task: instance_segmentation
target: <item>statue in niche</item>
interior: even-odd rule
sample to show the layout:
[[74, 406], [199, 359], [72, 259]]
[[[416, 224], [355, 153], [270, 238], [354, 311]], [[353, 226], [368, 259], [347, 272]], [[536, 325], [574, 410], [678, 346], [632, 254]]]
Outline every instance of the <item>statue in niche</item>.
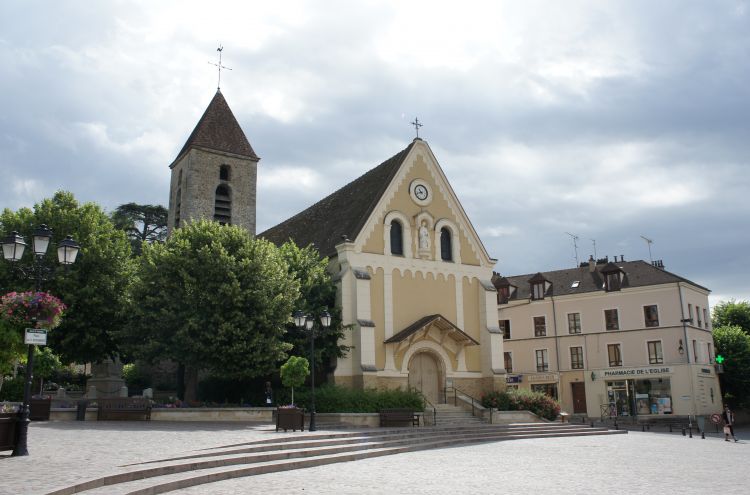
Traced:
[[429, 231], [427, 227], [426, 221], [422, 220], [418, 233], [419, 237], [419, 251], [425, 251], [429, 250], [430, 244], [430, 240]]

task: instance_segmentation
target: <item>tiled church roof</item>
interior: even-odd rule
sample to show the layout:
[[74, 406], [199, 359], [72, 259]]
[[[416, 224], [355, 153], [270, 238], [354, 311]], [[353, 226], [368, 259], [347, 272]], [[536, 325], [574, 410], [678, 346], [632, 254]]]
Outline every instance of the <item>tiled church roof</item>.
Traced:
[[322, 200], [294, 216], [258, 235], [278, 245], [292, 238], [298, 246], [303, 247], [313, 244], [321, 255], [330, 257], [336, 254], [335, 246], [343, 241], [345, 237], [353, 241], [357, 236], [411, 149], [414, 141], [405, 149]]
[[257, 160], [259, 159], [255, 153], [236, 119], [221, 92], [217, 91], [204, 113], [177, 156], [175, 162], [179, 159], [192, 147], [201, 147], [235, 154], [248, 157]]

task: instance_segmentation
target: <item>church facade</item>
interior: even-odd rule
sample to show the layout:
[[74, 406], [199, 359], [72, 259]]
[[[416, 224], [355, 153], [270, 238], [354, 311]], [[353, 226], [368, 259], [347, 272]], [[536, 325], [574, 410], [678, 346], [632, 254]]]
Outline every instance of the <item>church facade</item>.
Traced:
[[[353, 387], [417, 387], [433, 403], [439, 402], [446, 387], [453, 387], [475, 397], [486, 391], [506, 388], [502, 334], [497, 323], [497, 293], [492, 281], [494, 260], [490, 257], [428, 144], [418, 137], [400, 152], [312, 206], [258, 236], [278, 244], [292, 240], [301, 247], [312, 245], [329, 260], [329, 268], [338, 288], [337, 301], [342, 311], [343, 323], [353, 329], [345, 334], [350, 353], [338, 360], [330, 380], [337, 384]], [[242, 226], [255, 234], [255, 194], [258, 158], [219, 91], [171, 166], [169, 229], [174, 229], [190, 219], [206, 218]]]

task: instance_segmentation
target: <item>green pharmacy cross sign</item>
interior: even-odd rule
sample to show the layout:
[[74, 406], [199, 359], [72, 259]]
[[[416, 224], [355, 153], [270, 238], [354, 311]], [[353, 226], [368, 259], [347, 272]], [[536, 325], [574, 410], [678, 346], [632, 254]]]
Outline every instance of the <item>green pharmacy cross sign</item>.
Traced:
[[721, 355], [717, 355], [715, 359], [715, 360], [718, 364], [722, 364], [725, 360], [725, 358]]

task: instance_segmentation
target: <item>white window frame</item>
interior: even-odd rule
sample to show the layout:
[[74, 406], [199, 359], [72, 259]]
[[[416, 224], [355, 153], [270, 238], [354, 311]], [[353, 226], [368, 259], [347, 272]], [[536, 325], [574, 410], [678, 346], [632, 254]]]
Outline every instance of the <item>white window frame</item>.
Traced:
[[704, 324], [704, 328], [707, 329], [709, 328], [709, 324], [708, 309], [705, 307], [702, 308], [703, 312]]
[[[498, 318], [498, 322], [502, 320], [507, 320], [510, 327], [510, 335], [508, 339], [503, 338], [504, 341], [511, 340], [512, 340], [513, 329], [513, 325], [511, 319], [512, 318]], [[504, 336], [504, 331], [503, 334]]]
[[[622, 330], [622, 323], [620, 317], [620, 312], [621, 312], [619, 307], [608, 307], [602, 309], [603, 326], [602, 327], [605, 332], [616, 332]], [[613, 310], [617, 311], [617, 316], [618, 328], [615, 330], [607, 330], [607, 324], [606, 311]]]
[[[642, 305], [641, 310], [641, 316], [643, 319], [643, 328], [659, 328], [663, 326], [662, 315], [661, 309], [659, 303], [654, 303], [650, 304], [646, 304]], [[657, 309], [658, 324], [655, 326], [647, 326], [646, 323], [645, 311], [645, 307], [655, 306]]]
[[[548, 337], [548, 326], [547, 321], [548, 319], [546, 314], [543, 314], [539, 315], [534, 315], [530, 318], [532, 318], [532, 335], [536, 338], [541, 338]], [[534, 319], [539, 317], [543, 317], [545, 320], [545, 335], [543, 336], [537, 336], [536, 333], [536, 326], [534, 320]]]
[[[583, 330], [583, 322], [582, 313], [579, 311], [574, 311], [566, 313], [566, 322], [568, 329], [568, 335], [579, 335], [583, 333], [582, 328]], [[573, 333], [570, 330], [570, 323], [569, 316], [572, 314], [578, 314], [579, 326], [579, 332]]]
[[[510, 355], [512, 369], [515, 369], [515, 364], [513, 356], [513, 351], [507, 351], [503, 350], [505, 356], [506, 353]], [[506, 367], [506, 372], [509, 373], [514, 373], [514, 371], [509, 371]], [[504, 368], [505, 366], [505, 359], [504, 361]]]
[[[548, 348], [533, 348], [533, 354], [534, 370], [539, 373], [546, 372], [551, 372], [550, 354]], [[546, 351], [546, 358], [547, 370], [540, 371], [538, 368], [537, 351]]]
[[[655, 338], [653, 339], [649, 339], [645, 341], [647, 361], [649, 365], [654, 364], [664, 364], [665, 360], [664, 353], [664, 343], [662, 338]], [[661, 351], [662, 363], [651, 363], [650, 354], [648, 344], [651, 342], [660, 342]]]
[[[568, 355], [570, 370], [573, 371], [582, 371], [587, 369], [586, 362], [586, 354], [585, 345], [581, 344], [579, 345], [572, 345], [568, 346]], [[578, 348], [580, 347], [582, 351], [582, 360], [583, 368], [573, 368], [572, 363], [572, 359], [571, 348]]]
[[391, 256], [390, 229], [392, 220], [397, 220], [400, 222], [402, 229], [402, 233], [403, 255], [393, 255], [396, 256], [406, 258], [413, 258], [412, 243], [413, 245], [412, 233], [409, 218], [403, 213], [397, 210], [391, 210], [386, 216], [383, 223], [384, 245], [384, 254]]
[[[625, 362], [623, 349], [624, 347], [622, 341], [616, 342], [607, 342], [604, 344], [604, 348], [605, 368], [616, 368], [625, 367]], [[614, 366], [610, 365], [608, 346], [610, 345], [620, 345], [620, 352], [621, 364], [618, 366]]]
[[700, 306], [696, 305], [695, 307], [696, 311], [696, 326], [699, 328], [703, 328], [703, 325]]

